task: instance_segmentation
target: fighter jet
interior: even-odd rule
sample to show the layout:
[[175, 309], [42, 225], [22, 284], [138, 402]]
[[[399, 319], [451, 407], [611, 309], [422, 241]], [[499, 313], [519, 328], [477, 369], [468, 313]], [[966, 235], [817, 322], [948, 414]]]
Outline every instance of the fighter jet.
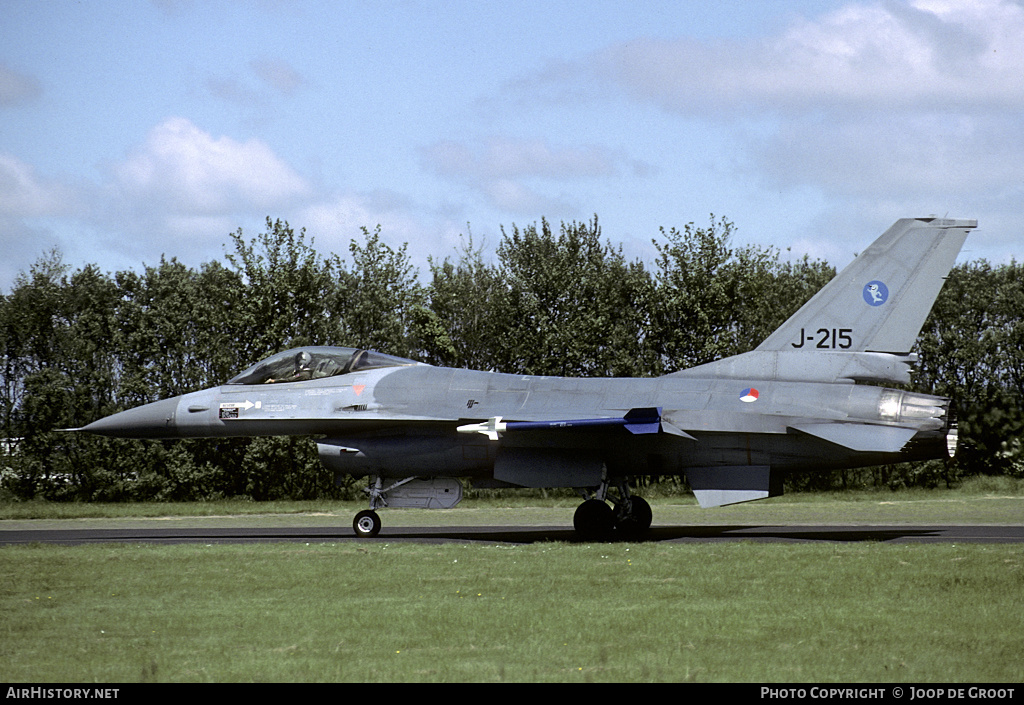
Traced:
[[702, 508], [780, 496], [787, 471], [836, 469], [952, 456], [956, 448], [956, 425], [949, 399], [882, 386], [907, 384], [915, 358], [911, 348], [975, 220], [930, 218], [900, 219], [753, 351], [655, 378], [563, 378], [444, 368], [368, 350], [345, 347], [305, 347], [274, 354], [219, 386], [156, 402], [95, 421], [79, 430], [101, 435], [149, 439], [289, 435], [316, 435], [320, 461], [338, 477], [365, 478], [370, 507], [354, 516], [353, 529], [359, 537], [375, 537], [382, 527], [378, 510], [387, 507], [452, 508], [462, 499], [464, 477], [476, 488], [575, 488], [583, 500], [573, 515], [576, 532], [587, 539], [640, 536], [653, 524], [650, 504], [630, 491], [631, 480], [644, 476], [684, 476]]

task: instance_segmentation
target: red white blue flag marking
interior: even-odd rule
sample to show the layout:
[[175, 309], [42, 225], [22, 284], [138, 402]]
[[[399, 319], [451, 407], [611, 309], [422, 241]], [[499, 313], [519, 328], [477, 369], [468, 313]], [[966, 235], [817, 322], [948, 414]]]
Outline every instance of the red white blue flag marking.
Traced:
[[759, 393], [757, 389], [753, 388], [746, 388], [741, 392], [740, 399], [742, 402], [749, 403], [755, 402], [759, 397]]

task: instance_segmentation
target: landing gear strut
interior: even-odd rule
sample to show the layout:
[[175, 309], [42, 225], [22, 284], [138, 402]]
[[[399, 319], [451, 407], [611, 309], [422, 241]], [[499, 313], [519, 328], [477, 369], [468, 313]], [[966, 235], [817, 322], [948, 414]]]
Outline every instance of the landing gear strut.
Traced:
[[624, 538], [633, 539], [641, 537], [649, 530], [652, 523], [652, 511], [648, 502], [642, 498], [631, 495], [627, 481], [623, 480], [617, 486], [617, 497], [608, 497], [609, 482], [605, 480], [594, 492], [584, 489], [578, 490], [585, 500], [577, 509], [574, 516], [574, 528], [580, 537], [589, 540], [608, 540], [616, 532]]
[[372, 482], [364, 491], [369, 495], [370, 503], [370, 508], [357, 513], [353, 521], [353, 529], [356, 535], [361, 538], [372, 538], [378, 534], [382, 525], [381, 519], [375, 510], [381, 507], [388, 506], [383, 495], [389, 488], [383, 487], [383, 479], [380, 475], [372, 478]]

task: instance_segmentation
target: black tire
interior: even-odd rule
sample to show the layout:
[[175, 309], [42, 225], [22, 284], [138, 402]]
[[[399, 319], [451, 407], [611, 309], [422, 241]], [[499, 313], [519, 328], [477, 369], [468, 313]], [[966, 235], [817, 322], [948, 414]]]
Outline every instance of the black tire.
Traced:
[[353, 530], [358, 537], [365, 538], [370, 538], [374, 537], [379, 533], [382, 524], [379, 516], [374, 510], [363, 510], [356, 514], [353, 523]]
[[603, 540], [609, 538], [614, 526], [614, 513], [611, 507], [603, 501], [595, 499], [590, 499], [582, 503], [577, 509], [574, 515], [574, 527], [579, 537], [588, 540]]
[[653, 519], [652, 510], [648, 502], [641, 497], [633, 496], [630, 500], [630, 512], [617, 523], [616, 527], [625, 537], [634, 538], [645, 535], [650, 529]]

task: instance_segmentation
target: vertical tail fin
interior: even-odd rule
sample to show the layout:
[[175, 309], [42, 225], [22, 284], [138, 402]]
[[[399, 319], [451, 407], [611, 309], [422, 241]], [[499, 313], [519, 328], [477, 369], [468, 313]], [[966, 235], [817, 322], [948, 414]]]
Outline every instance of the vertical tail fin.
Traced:
[[977, 227], [977, 220], [928, 218], [900, 219], [825, 286], [755, 350], [763, 352], [787, 352], [797, 350], [825, 350], [855, 352], [909, 353], [970, 229]]

